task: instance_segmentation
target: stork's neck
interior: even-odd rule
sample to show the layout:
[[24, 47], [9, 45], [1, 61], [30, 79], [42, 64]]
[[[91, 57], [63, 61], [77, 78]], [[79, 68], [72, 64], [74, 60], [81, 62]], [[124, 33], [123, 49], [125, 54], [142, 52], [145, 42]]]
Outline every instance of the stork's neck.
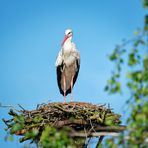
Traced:
[[72, 36], [70, 37], [64, 42], [63, 46], [64, 50], [71, 50], [72, 48]]
[[72, 36], [70, 37], [66, 40], [64, 44], [71, 44], [72, 42]]

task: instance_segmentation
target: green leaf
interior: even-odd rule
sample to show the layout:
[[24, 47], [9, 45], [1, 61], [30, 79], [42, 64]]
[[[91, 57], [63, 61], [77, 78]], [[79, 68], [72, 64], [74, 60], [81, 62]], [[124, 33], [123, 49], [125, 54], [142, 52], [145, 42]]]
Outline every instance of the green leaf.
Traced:
[[109, 58], [112, 62], [113, 61], [117, 59], [118, 59], [119, 55], [118, 53], [114, 53], [110, 55]]
[[35, 123], [39, 123], [44, 119], [40, 116], [36, 116], [36, 118], [35, 116], [33, 120], [34, 122]]
[[143, 0], [143, 4], [144, 8], [148, 8], [148, 0]]
[[10, 133], [12, 133], [12, 134], [22, 129], [23, 127], [23, 125], [18, 123], [15, 123], [12, 127]]
[[109, 86], [107, 86], [109, 85], [105, 86], [104, 90], [107, 91], [109, 90]]
[[145, 71], [148, 71], [148, 56], [145, 56], [143, 61], [144, 65]]
[[146, 15], [145, 18], [145, 25], [144, 29], [147, 33], [148, 29], [148, 15]]
[[137, 64], [137, 60], [135, 56], [135, 53], [131, 53], [130, 55], [129, 53], [128, 65], [131, 66], [136, 65]]

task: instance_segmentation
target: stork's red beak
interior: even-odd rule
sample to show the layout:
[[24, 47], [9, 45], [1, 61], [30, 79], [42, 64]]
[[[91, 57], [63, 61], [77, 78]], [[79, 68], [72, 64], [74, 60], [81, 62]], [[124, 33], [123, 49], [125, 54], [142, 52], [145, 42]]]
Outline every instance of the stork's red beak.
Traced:
[[65, 42], [68, 38], [68, 35], [65, 35], [64, 39], [62, 43], [62, 47], [63, 46]]

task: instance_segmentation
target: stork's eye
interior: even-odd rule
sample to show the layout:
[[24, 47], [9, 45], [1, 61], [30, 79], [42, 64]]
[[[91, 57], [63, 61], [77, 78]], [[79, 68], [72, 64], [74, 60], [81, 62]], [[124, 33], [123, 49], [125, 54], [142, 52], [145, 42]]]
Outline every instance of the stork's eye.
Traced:
[[67, 33], [70, 34], [72, 32]]

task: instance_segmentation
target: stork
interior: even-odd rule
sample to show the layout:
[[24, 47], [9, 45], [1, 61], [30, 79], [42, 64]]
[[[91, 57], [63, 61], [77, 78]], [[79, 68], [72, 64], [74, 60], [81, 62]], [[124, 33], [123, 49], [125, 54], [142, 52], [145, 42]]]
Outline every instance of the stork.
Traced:
[[76, 46], [72, 41], [73, 33], [71, 29], [67, 29], [65, 32], [65, 36], [61, 46], [62, 46], [57, 57], [55, 65], [56, 65], [57, 77], [58, 86], [61, 94], [64, 96], [64, 102], [66, 102], [66, 97], [70, 92], [71, 94], [71, 102], [72, 100], [72, 90], [77, 78], [79, 72], [80, 64], [80, 55], [77, 49], [76, 50]]

